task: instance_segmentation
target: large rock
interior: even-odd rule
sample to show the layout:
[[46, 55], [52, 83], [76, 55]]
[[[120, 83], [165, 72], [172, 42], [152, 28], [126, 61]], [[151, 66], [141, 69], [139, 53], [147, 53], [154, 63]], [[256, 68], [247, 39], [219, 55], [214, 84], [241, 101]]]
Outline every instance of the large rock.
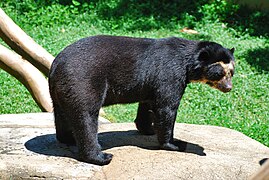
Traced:
[[75, 159], [77, 149], [73, 146], [68, 146], [58, 143], [55, 138], [55, 133], [52, 114], [48, 113], [39, 113], [37, 114], [9, 115], [0, 115], [0, 179], [197, 179], [201, 180], [220, 179], [246, 179], [260, 168], [260, 162], [269, 157], [269, 148], [250, 138], [236, 131], [221, 127], [185, 124], [176, 124], [175, 131], [175, 137], [180, 141], [183, 152], [175, 152], [159, 150], [156, 136], [145, 136], [138, 134], [133, 123], [123, 123], [113, 124], [101, 118], [99, 139], [104, 151], [112, 153], [114, 157], [112, 161], [109, 165], [103, 167], [80, 162]]

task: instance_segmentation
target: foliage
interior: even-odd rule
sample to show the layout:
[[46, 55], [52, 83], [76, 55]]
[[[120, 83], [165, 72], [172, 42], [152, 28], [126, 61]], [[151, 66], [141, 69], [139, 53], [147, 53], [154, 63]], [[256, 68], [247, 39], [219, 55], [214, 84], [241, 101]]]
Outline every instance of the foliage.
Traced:
[[[229, 48], [235, 47], [236, 67], [236, 73], [233, 80], [234, 88], [230, 93], [224, 94], [205, 85], [197, 84], [190, 84], [187, 88], [178, 111], [177, 122], [217, 125], [235, 129], [269, 146], [268, 136], [269, 132], [268, 123], [269, 115], [268, 111], [269, 103], [269, 96], [268, 92], [269, 86], [269, 42], [268, 38], [269, 26], [269, 13], [253, 10], [235, 4], [231, 1], [217, 0], [203, 0], [199, 1], [189, 0], [158, 0], [147, 1], [137, 0], [105, 0], [101, 1], [95, 0], [88, 1], [84, 0], [1, 0], [0, 5], [11, 18], [41, 45], [54, 55], [69, 44], [83, 37], [98, 34], [124, 35], [140, 37], [151, 37], [156, 38], [174, 36], [199, 40], [210, 40], [218, 42]], [[34, 112], [40, 111], [25, 88], [19, 82], [2, 70], [0, 70], [0, 113], [11, 113]], [[118, 105], [105, 108], [108, 118], [116, 122], [133, 121], [136, 114], [137, 104], [130, 105]], [[197, 35], [190, 35], [179, 32], [184, 27], [192, 28], [200, 33]]]
[[[256, 10], [252, 10], [244, 6], [236, 4], [232, 1], [228, 0], [202, 0], [198, 1], [192, 0], [154, 0], [150, 1], [136, 0], [90, 0], [49, 0], [45, 1], [41, 0], [2, 0], [0, 4], [4, 9], [12, 15], [20, 18], [21, 24], [33, 26], [57, 26], [65, 24], [75, 24], [79, 22], [84, 21], [112, 30], [116, 29], [120, 29], [125, 31], [148, 30], [165, 28], [166, 29], [173, 29], [178, 26], [184, 26], [192, 28], [202, 23], [218, 22], [222, 22], [241, 32], [248, 33], [254, 35], [268, 35], [269, 24], [264, 22], [269, 21], [269, 13]], [[31, 21], [29, 25], [29, 18]]]
[[226, 20], [231, 16], [232, 16], [238, 11], [239, 7], [239, 5], [227, 2], [227, 1], [220, 0], [216, 0], [216, 1], [211, 2], [213, 3], [204, 4], [199, 10], [200, 13], [203, 14], [204, 18], [215, 21], [217, 20], [221, 21], [221, 22]]

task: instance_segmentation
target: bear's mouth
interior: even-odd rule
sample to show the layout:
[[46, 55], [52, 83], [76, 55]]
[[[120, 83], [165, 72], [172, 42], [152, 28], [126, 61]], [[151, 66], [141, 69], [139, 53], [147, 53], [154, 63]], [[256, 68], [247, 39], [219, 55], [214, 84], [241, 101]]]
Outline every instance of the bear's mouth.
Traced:
[[208, 81], [205, 83], [212, 87], [221, 91], [225, 93], [230, 92], [232, 89], [232, 85], [231, 78], [223, 77], [221, 80], [217, 81]]

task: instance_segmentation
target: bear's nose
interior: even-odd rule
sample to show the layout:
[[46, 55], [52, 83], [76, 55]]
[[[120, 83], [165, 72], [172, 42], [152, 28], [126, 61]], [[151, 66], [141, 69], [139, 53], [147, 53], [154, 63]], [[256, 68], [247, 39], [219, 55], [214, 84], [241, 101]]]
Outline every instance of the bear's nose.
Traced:
[[222, 92], [228, 92], [232, 90], [232, 84], [231, 83], [227, 83], [223, 89], [224, 91]]
[[217, 89], [218, 89], [223, 92], [225, 93], [231, 91], [232, 89], [232, 85], [231, 81], [225, 81], [227, 82], [222, 82], [217, 85]]

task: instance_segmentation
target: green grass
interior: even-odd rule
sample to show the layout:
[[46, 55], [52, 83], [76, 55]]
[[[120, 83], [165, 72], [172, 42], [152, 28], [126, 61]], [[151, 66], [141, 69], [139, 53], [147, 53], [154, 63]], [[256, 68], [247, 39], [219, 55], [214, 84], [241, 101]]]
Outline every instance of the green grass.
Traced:
[[[147, 9], [146, 5], [142, 3], [133, 11], [127, 8], [123, 13], [116, 9], [124, 6], [124, 4], [117, 4], [121, 1], [112, 1], [108, 4], [103, 3], [79, 4], [66, 0], [70, 5], [61, 5], [57, 3], [41, 4], [35, 5], [32, 0], [25, 0], [21, 3], [5, 0], [0, 5], [17, 24], [21, 27], [42, 46], [55, 56], [67, 45], [83, 37], [99, 34], [124, 35], [130, 36], [159, 38], [173, 36], [199, 40], [208, 40], [215, 41], [229, 48], [235, 47], [236, 71], [233, 81], [234, 87], [232, 91], [226, 94], [201, 84], [190, 84], [187, 88], [178, 111], [177, 122], [214, 125], [226, 127], [237, 130], [269, 146], [269, 114], [268, 110], [269, 104], [269, 53], [268, 24], [263, 26], [263, 31], [258, 31], [255, 26], [262, 23], [261, 19], [257, 24], [255, 20], [269, 17], [265, 14], [249, 13], [253, 21], [239, 23], [242, 17], [233, 22], [227, 21], [228, 17], [235, 18], [231, 12], [241, 9], [234, 6], [221, 5], [224, 9], [218, 10], [222, 17], [215, 13], [213, 17], [209, 17], [213, 5], [204, 4], [200, 9], [196, 7], [190, 10], [178, 14], [174, 12], [167, 11], [166, 7], [161, 7], [162, 16], [158, 16], [155, 11], [146, 11], [142, 13], [142, 10]], [[0, 114], [9, 113], [39, 112], [39, 109], [24, 86], [4, 71], [0, 69]], [[128, 105], [117, 105], [104, 108], [107, 118], [114, 122], [132, 122], [136, 115], [137, 103]], [[179, 32], [185, 26], [191, 27], [198, 31], [200, 35], [190, 35]], [[158, 3], [154, 1], [153, 9], [158, 9]], [[133, 9], [136, 4], [130, 0]], [[180, 8], [177, 3], [172, 6]], [[223, 16], [225, 10], [227, 16]], [[27, 2], [32, 4], [32, 8]], [[223, 1], [215, 1], [219, 3]]]

